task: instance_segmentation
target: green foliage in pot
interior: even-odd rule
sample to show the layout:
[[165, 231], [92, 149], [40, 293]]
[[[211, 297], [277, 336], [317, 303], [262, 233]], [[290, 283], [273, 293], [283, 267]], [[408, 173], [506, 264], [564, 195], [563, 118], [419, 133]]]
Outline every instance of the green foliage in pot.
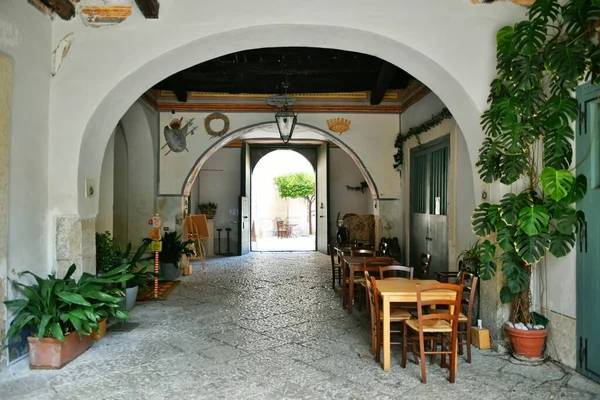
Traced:
[[182, 255], [191, 256], [193, 252], [193, 250], [187, 247], [194, 242], [193, 240], [181, 241], [181, 235], [179, 235], [175, 232], [166, 232], [162, 239], [162, 250], [159, 254], [159, 260], [164, 263], [170, 263], [178, 266], [180, 259]]
[[465, 249], [459, 253], [458, 258], [463, 263], [460, 263], [460, 271], [464, 271], [470, 273], [477, 273], [479, 269], [480, 260], [479, 259], [479, 254], [480, 241], [478, 240], [467, 249]]
[[84, 335], [89, 335], [93, 329], [97, 329], [97, 322], [105, 316], [112, 315], [120, 319], [125, 319], [129, 317], [127, 313], [119, 310], [119, 306], [123, 293], [112, 289], [111, 285], [126, 281], [132, 277], [128, 274], [123, 274], [124, 268], [119, 268], [109, 271], [101, 278], [85, 273], [76, 281], [71, 277], [77, 268], [74, 263], [62, 279], [49, 274], [47, 278], [42, 278], [28, 271], [22, 273], [32, 275], [37, 283], [30, 285], [15, 282], [16, 287], [23, 292], [25, 298], [5, 301], [6, 307], [16, 309], [13, 320], [7, 333], [7, 339], [14, 336], [26, 327], [31, 327], [40, 341], [45, 337], [55, 338], [64, 341], [67, 333], [75, 332]]
[[209, 202], [207, 203], [199, 204], [199, 210], [201, 214], [211, 215], [215, 214], [218, 207], [216, 203]]
[[600, 82], [600, 49], [598, 42], [600, 19], [600, 0], [570, 0], [561, 5], [557, 0], [538, 0], [530, 7], [527, 20], [500, 29], [497, 35], [497, 78], [493, 80], [488, 100], [490, 108], [481, 115], [485, 136], [476, 165], [481, 179], [489, 183], [499, 181], [504, 184], [522, 182], [526, 188], [520, 193], [508, 193], [496, 204], [482, 203], [476, 208], [472, 223], [475, 234], [485, 239], [479, 246], [478, 253], [480, 261], [479, 274], [482, 279], [491, 279], [499, 265], [506, 278], [506, 285], [501, 289], [500, 298], [505, 303], [513, 302], [512, 319], [516, 322], [530, 322], [530, 284], [531, 268], [545, 256], [547, 251], [559, 258], [569, 253], [575, 242], [575, 235], [585, 218], [583, 214], [574, 210], [571, 205], [586, 195], [587, 185], [585, 176], [575, 176], [569, 169], [573, 160], [572, 142], [575, 137], [571, 125], [578, 115], [578, 105], [571, 93], [581, 79], [590, 79], [596, 83]]
[[136, 286], [145, 287], [148, 285], [148, 281], [156, 277], [160, 278], [160, 275], [159, 275], [147, 270], [147, 267], [152, 264], [148, 258], [144, 259], [142, 258], [152, 240], [153, 239], [145, 238], [134, 254], [131, 255], [132, 244], [129, 243], [124, 251], [117, 249], [117, 255], [119, 264], [128, 266], [125, 270], [130, 277], [126, 282], [126, 288], [132, 288]]
[[98, 272], [106, 272], [118, 265], [118, 257], [117, 250], [110, 232], [107, 231], [103, 233], [96, 233], [95, 237], [96, 241], [96, 267]]

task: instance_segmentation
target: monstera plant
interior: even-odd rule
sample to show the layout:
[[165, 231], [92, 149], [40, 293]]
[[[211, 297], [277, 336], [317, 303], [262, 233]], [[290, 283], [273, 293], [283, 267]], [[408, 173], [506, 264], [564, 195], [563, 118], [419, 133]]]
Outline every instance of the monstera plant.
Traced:
[[598, 44], [600, 23], [600, 0], [573, 0], [560, 3], [556, 0], [537, 0], [528, 10], [528, 19], [500, 29], [497, 35], [497, 78], [493, 80], [488, 100], [489, 109], [483, 113], [481, 121], [485, 136], [476, 165], [481, 179], [488, 183], [499, 181], [504, 184], [524, 188], [520, 193], [508, 193], [497, 203], [482, 203], [475, 210], [472, 222], [473, 231], [483, 239], [478, 246], [479, 274], [482, 279], [490, 279], [500, 267], [507, 282], [500, 292], [501, 302], [513, 304], [512, 318], [515, 322], [530, 323], [530, 280], [532, 269], [549, 252], [559, 258], [570, 252], [576, 241], [576, 234], [586, 220], [584, 214], [574, 209], [572, 205], [586, 195], [587, 177], [574, 175], [572, 143], [574, 139], [572, 123], [578, 116], [578, 103], [573, 97], [573, 90], [582, 79], [600, 82], [600, 48]]

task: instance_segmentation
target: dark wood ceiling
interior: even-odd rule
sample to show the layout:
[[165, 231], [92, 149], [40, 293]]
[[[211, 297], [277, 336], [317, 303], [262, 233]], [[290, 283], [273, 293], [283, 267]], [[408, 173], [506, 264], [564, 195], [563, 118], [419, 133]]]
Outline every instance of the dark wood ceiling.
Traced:
[[179, 72], [156, 84], [153, 89], [174, 91], [179, 101], [187, 101], [187, 91], [231, 93], [236, 94], [242, 93], [257, 94], [284, 94], [284, 81], [289, 84], [288, 93], [319, 93], [371, 91], [371, 104], [379, 104], [388, 89], [404, 89], [412, 78], [409, 74], [393, 65], [376, 57], [358, 53], [330, 49], [299, 47], [283, 47], [248, 50], [223, 56], [194, 66]]

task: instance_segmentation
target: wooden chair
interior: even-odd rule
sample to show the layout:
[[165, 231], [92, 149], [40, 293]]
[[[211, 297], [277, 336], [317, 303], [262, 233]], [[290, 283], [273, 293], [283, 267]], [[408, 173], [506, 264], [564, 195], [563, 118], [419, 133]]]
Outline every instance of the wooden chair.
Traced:
[[[395, 259], [388, 257], [364, 257], [362, 263], [362, 271], [368, 271], [374, 273], [378, 273], [380, 268], [382, 267], [391, 265], [395, 263]], [[366, 294], [366, 284], [364, 280], [360, 284], [365, 290], [360, 292], [358, 297], [362, 297], [363, 294]], [[370, 308], [369, 298], [365, 295], [367, 310]], [[357, 299], [359, 305], [362, 300], [362, 298]]]
[[[466, 341], [467, 353], [467, 362], [471, 364], [471, 333], [473, 306], [479, 278], [471, 273], [463, 273], [461, 275], [461, 281], [460, 283], [463, 287], [463, 293], [461, 303], [461, 310], [458, 318], [459, 328], [457, 332], [458, 336], [458, 344], [459, 354], [463, 355], [463, 347]], [[447, 313], [449, 310], [439, 310], [439, 312]], [[461, 325], [465, 327], [464, 330], [459, 329]]]
[[432, 258], [431, 254], [421, 253], [419, 259], [418, 271], [417, 274], [419, 279], [428, 279], [429, 272], [432, 260]]
[[[352, 290], [350, 290], [350, 267], [342, 259], [341, 263], [342, 277], [342, 305], [344, 310], [353, 299], [351, 296], [353, 297], [356, 292], [353, 288], [358, 286], [359, 287], [364, 284], [364, 278], [361, 273], [361, 276], [356, 276], [352, 279], [354, 281]], [[349, 307], [351, 311], [353, 307]]]
[[331, 260], [332, 280], [332, 289], [335, 289], [336, 271], [337, 273], [338, 285], [342, 286], [341, 285], [342, 276], [341, 275], [342, 273], [341, 268], [341, 264], [338, 258], [338, 262], [336, 262], [337, 251], [329, 244], [328, 245], [328, 249], [330, 256]]
[[[406, 320], [404, 330], [402, 360], [402, 367], [406, 368], [407, 353], [408, 331], [418, 333], [418, 340], [416, 336], [411, 337], [412, 345], [412, 352], [417, 356], [416, 347], [417, 339], [419, 344], [419, 354], [421, 361], [421, 376], [422, 383], [426, 383], [426, 365], [424, 361], [427, 354], [442, 354], [442, 368], [445, 368], [445, 356], [450, 354], [450, 368], [449, 381], [454, 384], [456, 375], [457, 330], [463, 286], [452, 284], [433, 283], [424, 285], [417, 284], [417, 307], [418, 319]], [[425, 351], [425, 340], [441, 337], [441, 346], [439, 351], [436, 345], [432, 346], [430, 350]], [[454, 299], [452, 300], [435, 297], [435, 293], [441, 290], [454, 292]], [[437, 310], [437, 306], [448, 306], [453, 311], [444, 313]], [[451, 336], [447, 343], [447, 348], [443, 348], [446, 341], [443, 335]], [[428, 300], [422, 300], [425, 294]], [[428, 315], [423, 313], [429, 309]]]
[[[405, 266], [397, 265], [390, 265], [388, 266], [383, 266], [379, 268], [380, 275], [380, 279], [394, 279], [403, 278], [398, 276], [397, 272], [406, 273], [406, 278], [413, 280], [414, 268]], [[392, 271], [392, 276], [385, 277], [385, 272]]]
[[277, 221], [277, 237], [280, 238], [288, 238], [289, 236], [289, 229], [288, 224], [287, 224], [283, 221]]
[[[376, 361], [380, 362], [381, 347], [383, 340], [383, 316], [381, 312], [379, 302], [377, 290], [376, 281], [374, 277], [370, 276], [368, 271], [364, 271], [367, 292], [370, 305], [371, 324], [372, 334], [371, 352], [376, 355]], [[390, 310], [390, 323], [403, 322], [406, 320], [411, 318], [411, 314], [404, 310], [398, 309]], [[391, 330], [390, 333], [401, 333], [403, 330]], [[392, 342], [389, 344], [402, 344], [399, 342]]]

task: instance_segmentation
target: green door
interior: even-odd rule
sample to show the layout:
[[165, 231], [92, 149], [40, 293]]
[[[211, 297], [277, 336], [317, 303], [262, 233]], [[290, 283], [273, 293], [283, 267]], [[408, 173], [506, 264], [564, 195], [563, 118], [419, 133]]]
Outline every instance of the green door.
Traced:
[[600, 169], [599, 104], [600, 86], [594, 86], [587, 84], [579, 87], [577, 91], [580, 116], [577, 126], [576, 145], [577, 173], [586, 175], [588, 182], [588, 192], [584, 199], [577, 203], [577, 209], [585, 211], [587, 222], [579, 234], [577, 246], [577, 330], [577, 370], [584, 375], [600, 382], [600, 248], [598, 244], [600, 240]]

